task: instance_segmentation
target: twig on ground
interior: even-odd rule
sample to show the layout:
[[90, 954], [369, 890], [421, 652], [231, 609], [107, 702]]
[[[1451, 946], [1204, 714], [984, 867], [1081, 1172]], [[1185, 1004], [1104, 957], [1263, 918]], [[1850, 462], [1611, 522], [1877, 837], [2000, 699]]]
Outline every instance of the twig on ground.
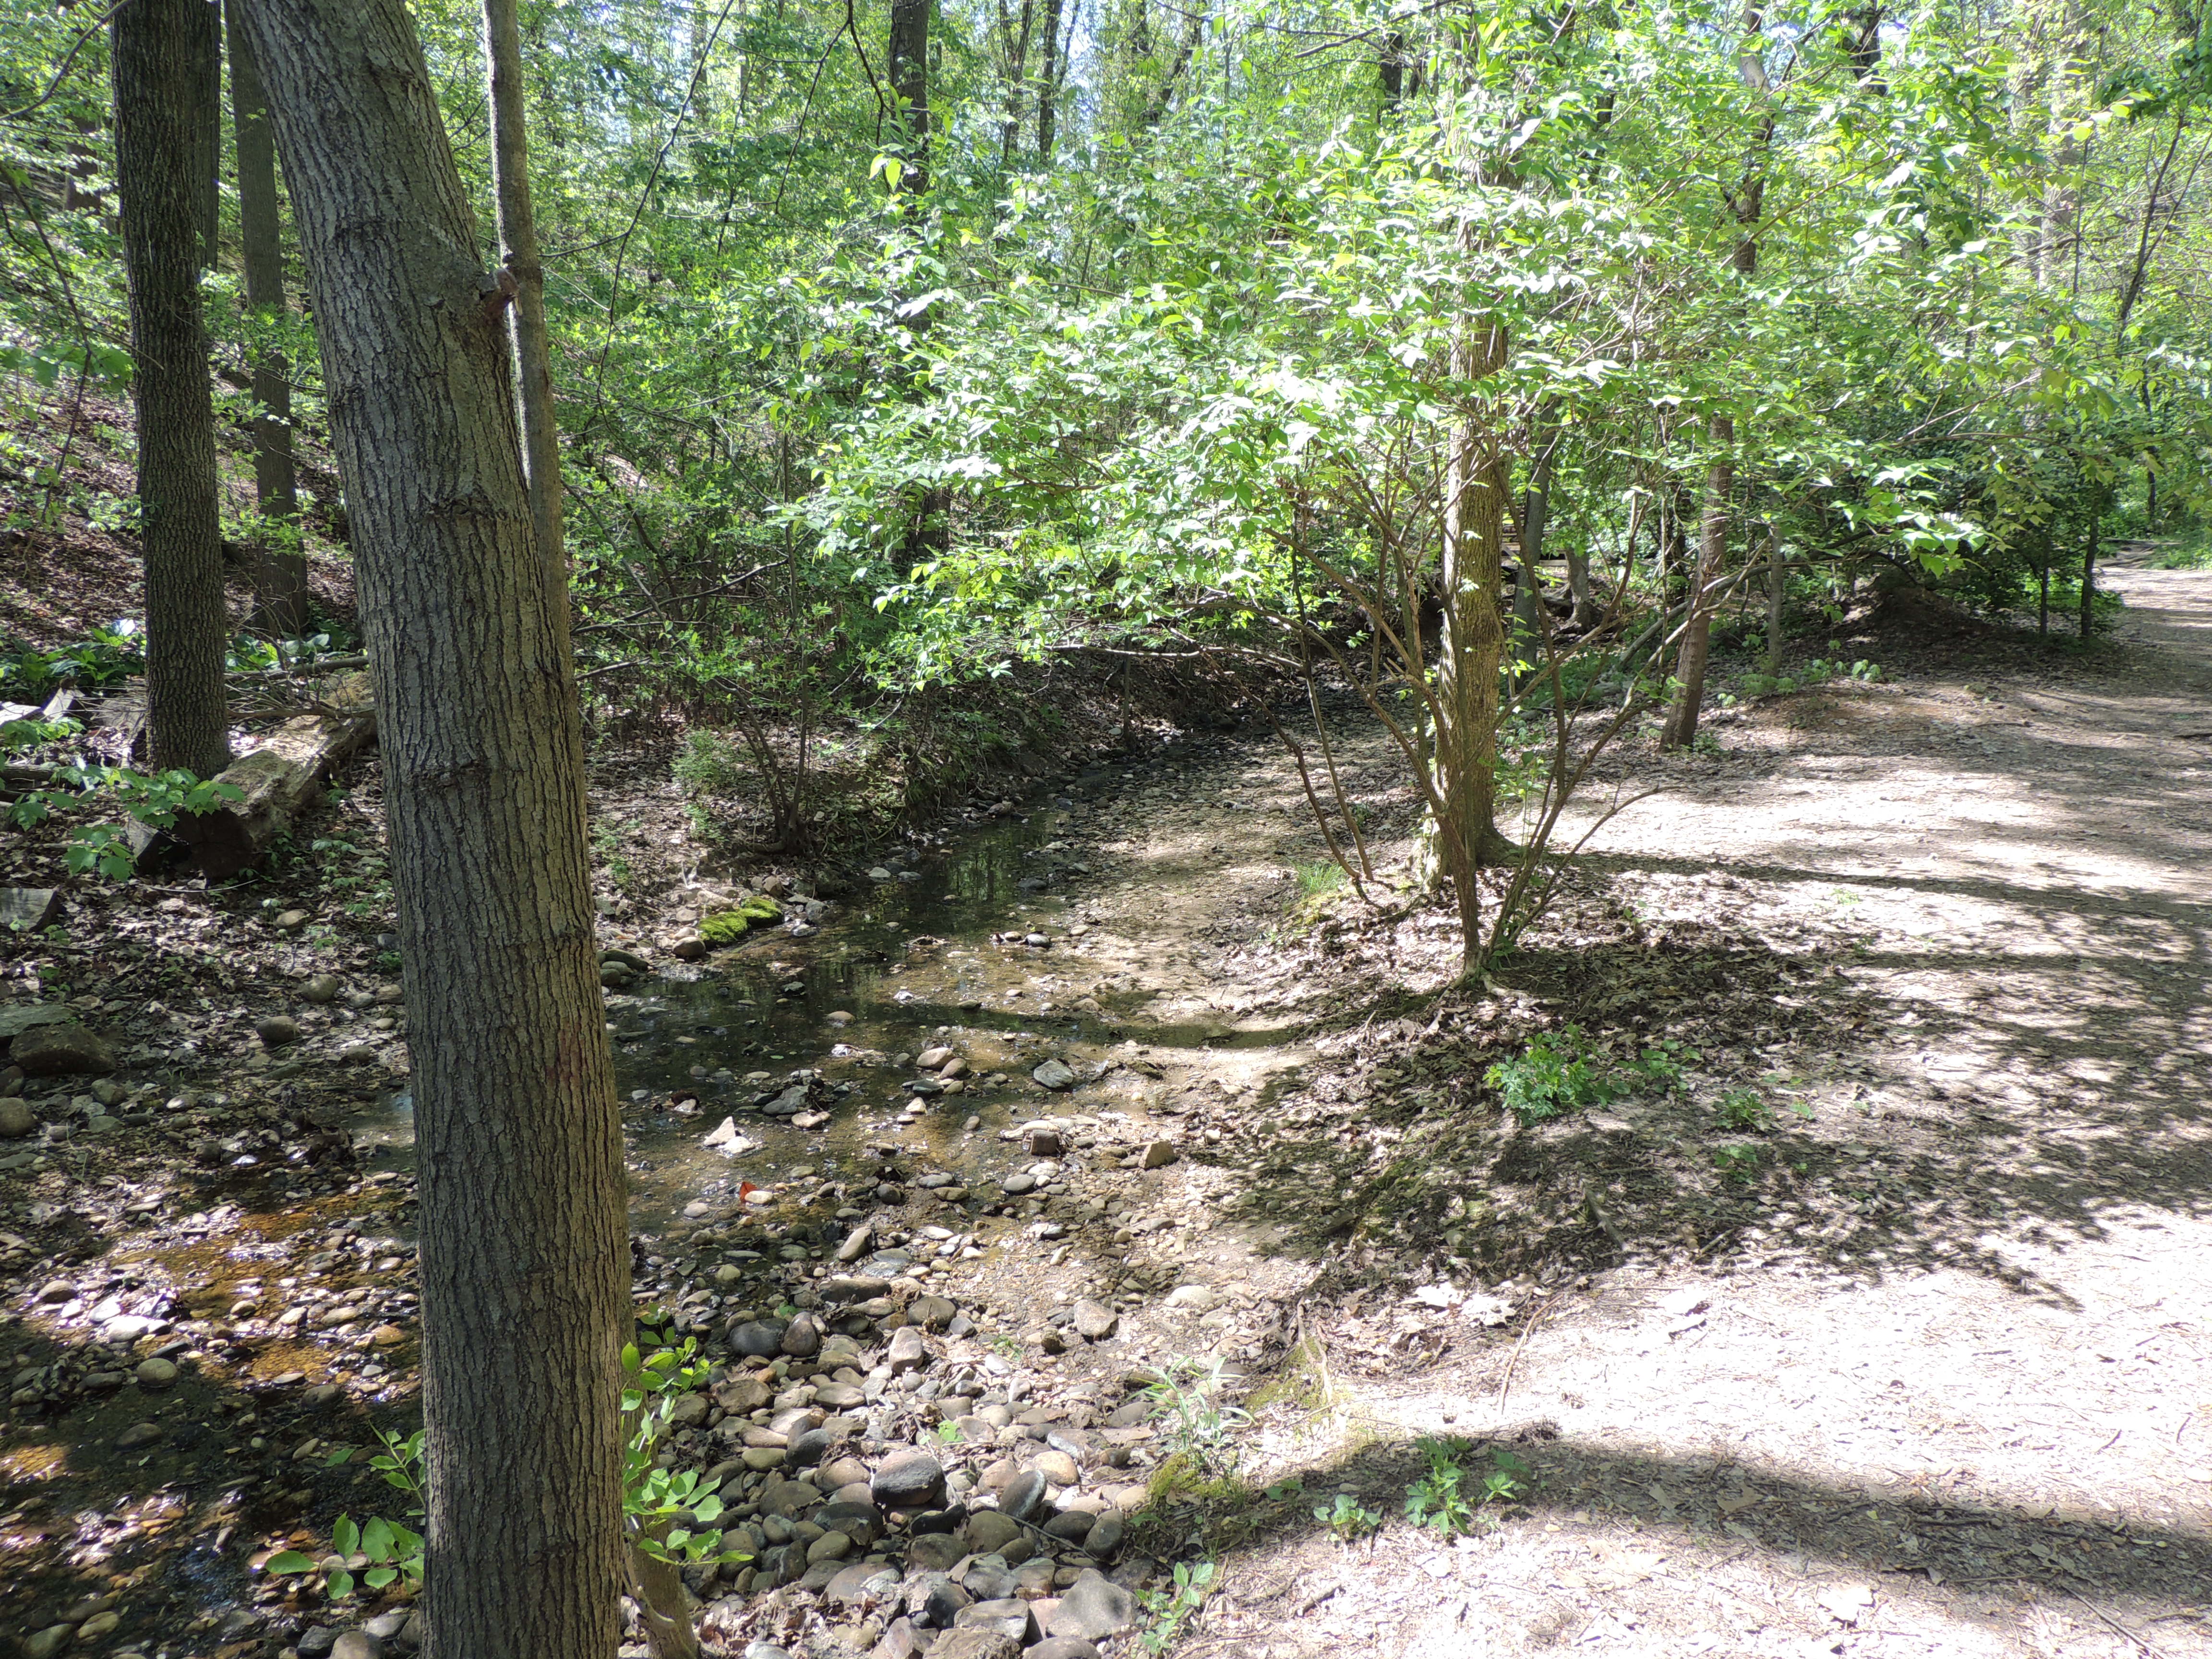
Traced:
[[2153, 1656], [2153, 1659], [2166, 1659], [2162, 1650], [2149, 1643], [2108, 1613], [2087, 1597], [2069, 1585], [2060, 1586], [2080, 1601], [2104, 1623], [2132, 1643], [2144, 1653]]

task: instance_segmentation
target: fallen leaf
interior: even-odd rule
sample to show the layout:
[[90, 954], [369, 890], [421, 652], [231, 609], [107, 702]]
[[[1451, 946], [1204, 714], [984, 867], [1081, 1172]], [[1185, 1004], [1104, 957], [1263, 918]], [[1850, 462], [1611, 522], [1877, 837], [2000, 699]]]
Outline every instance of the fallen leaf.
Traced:
[[1872, 1607], [1875, 1599], [1872, 1589], [1862, 1583], [1836, 1587], [1822, 1593], [1817, 1598], [1820, 1605], [1838, 1621], [1847, 1625], [1856, 1626], [1863, 1614]]

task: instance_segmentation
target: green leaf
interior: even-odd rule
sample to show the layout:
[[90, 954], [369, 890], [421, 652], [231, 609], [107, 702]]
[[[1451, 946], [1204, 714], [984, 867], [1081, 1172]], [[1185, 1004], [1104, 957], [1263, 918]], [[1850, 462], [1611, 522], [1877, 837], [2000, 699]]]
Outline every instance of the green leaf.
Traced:
[[316, 1565], [315, 1561], [302, 1553], [288, 1549], [271, 1556], [264, 1565], [264, 1571], [278, 1575], [292, 1575], [313, 1571]]
[[332, 1547], [336, 1553], [342, 1556], [351, 1556], [360, 1548], [361, 1531], [357, 1525], [348, 1516], [341, 1516], [333, 1525], [331, 1536]]
[[341, 1600], [350, 1595], [355, 1588], [355, 1580], [350, 1573], [342, 1570], [331, 1573], [328, 1584], [329, 1595], [334, 1600]]

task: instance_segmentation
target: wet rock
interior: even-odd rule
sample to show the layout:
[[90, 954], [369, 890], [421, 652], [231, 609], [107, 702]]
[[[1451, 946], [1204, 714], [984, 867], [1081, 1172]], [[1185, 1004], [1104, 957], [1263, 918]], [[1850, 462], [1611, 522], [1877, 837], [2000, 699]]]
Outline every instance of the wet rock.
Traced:
[[273, 1048], [288, 1046], [299, 1041], [301, 1035], [301, 1029], [296, 1020], [286, 1016], [269, 1016], [255, 1023], [255, 1032], [265, 1047]]
[[106, 1074], [117, 1070], [118, 1061], [112, 1048], [102, 1038], [80, 1024], [39, 1024], [14, 1037], [10, 1053], [12, 1062], [28, 1075]]
[[18, 1098], [9, 1097], [0, 1100], [0, 1138], [20, 1139], [33, 1133], [38, 1126], [38, 1120], [29, 1107]]
[[1054, 1638], [1070, 1638], [1095, 1642], [1134, 1630], [1137, 1621], [1138, 1607], [1133, 1592], [1094, 1570], [1087, 1570], [1065, 1591], [1049, 1620], [1048, 1633]]
[[709, 946], [702, 938], [693, 936], [678, 940], [672, 947], [672, 953], [678, 960], [691, 962], [702, 961], [708, 954]]
[[875, 1472], [870, 1486], [878, 1506], [889, 1510], [918, 1510], [934, 1506], [943, 1496], [945, 1474], [942, 1465], [933, 1456], [917, 1450], [894, 1454]]
[[1146, 1143], [1139, 1154], [1139, 1167], [1149, 1170], [1172, 1165], [1179, 1160], [1180, 1153], [1176, 1142], [1163, 1139]]
[[739, 1323], [731, 1328], [727, 1338], [731, 1347], [739, 1354], [757, 1358], [774, 1358], [781, 1352], [785, 1328], [781, 1321], [756, 1321]]
[[1078, 1334], [1089, 1341], [1100, 1341], [1112, 1338], [1118, 1328], [1118, 1315], [1112, 1310], [1095, 1301], [1085, 1298], [1078, 1300], [1073, 1310], [1073, 1323]]
[[46, 1627], [22, 1639], [21, 1650], [26, 1659], [58, 1659], [74, 1638], [76, 1627], [66, 1623]]
[[1048, 1060], [1033, 1069], [1030, 1075], [1035, 1082], [1048, 1091], [1059, 1091], [1073, 1088], [1078, 1081], [1077, 1073], [1059, 1060]]

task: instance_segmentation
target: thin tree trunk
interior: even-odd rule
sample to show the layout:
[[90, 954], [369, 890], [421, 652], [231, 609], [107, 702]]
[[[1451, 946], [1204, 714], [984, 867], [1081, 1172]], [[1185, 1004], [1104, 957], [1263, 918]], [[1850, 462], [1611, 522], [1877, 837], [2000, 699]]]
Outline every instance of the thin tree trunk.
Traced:
[[513, 380], [522, 443], [523, 465], [540, 558], [559, 604], [566, 607], [568, 573], [562, 517], [563, 503], [544, 297], [544, 270], [533, 223], [516, 0], [483, 0], [495, 209], [504, 268], [515, 284], [509, 320]]
[[[262, 327], [271, 327], [285, 310], [276, 157], [258, 68], [234, 0], [226, 0], [225, 14], [240, 211], [242, 268], [247, 306]], [[281, 349], [258, 351], [252, 366], [252, 390], [258, 410], [253, 426], [257, 505], [264, 519], [289, 522], [297, 518], [296, 477], [292, 440], [290, 366]], [[253, 571], [257, 627], [279, 638], [297, 638], [306, 632], [309, 594], [307, 558], [298, 550], [264, 546], [257, 554]]]
[[892, 0], [889, 35], [888, 72], [896, 105], [895, 112], [904, 131], [903, 172], [897, 188], [917, 198], [927, 190], [929, 173], [930, 126], [927, 61], [930, 16], [933, 0]]
[[1711, 628], [1728, 545], [1729, 508], [1734, 478], [1734, 422], [1729, 416], [1716, 414], [1708, 420], [1708, 438], [1717, 452], [1708, 465], [1698, 559], [1691, 580], [1688, 613], [1675, 672], [1680, 688], [1661, 737], [1662, 749], [1690, 746], [1695, 738], [1710, 654]]
[[568, 611], [545, 578], [522, 470], [498, 307], [486, 303], [476, 232], [405, 0], [246, 0], [246, 20], [283, 150], [334, 416], [337, 453], [350, 509], [363, 634], [373, 662], [413, 1065], [419, 1168], [423, 1394], [428, 1484], [426, 1659], [604, 1659], [615, 1650], [623, 1574], [619, 1349], [629, 1317], [624, 1174], [596, 959], [583, 784], [583, 753]]
[[1005, 0], [999, 0], [998, 21], [1007, 61], [1007, 86], [1001, 137], [1001, 167], [1011, 171], [1015, 160], [1023, 118], [1023, 102], [1027, 88], [1027, 64], [1034, 22], [1035, 0], [1022, 0], [1018, 29], [1015, 28], [1006, 8]]
[[[1716, 453], [1708, 467], [1698, 563], [1692, 579], [1676, 672], [1679, 690], [1661, 735], [1662, 748], [1688, 747], [1695, 739], [1710, 654], [1711, 631], [1726, 552], [1729, 497], [1734, 487], [1735, 422], [1730, 416], [1715, 412], [1707, 418], [1707, 438]], [[1759, 252], [1756, 229], [1762, 217], [1767, 158], [1777, 124], [1770, 109], [1760, 118], [1735, 191], [1727, 194], [1727, 205], [1742, 229], [1733, 250], [1731, 267], [1746, 283], [1757, 272]], [[1762, 11], [1755, 0], [1743, 15], [1744, 40], [1738, 52], [1739, 76], [1747, 88], [1765, 99], [1771, 91], [1763, 60]]]
[[1784, 635], [1787, 589], [1786, 574], [1778, 530], [1771, 525], [1768, 532], [1768, 578], [1766, 640], [1767, 670], [1771, 676], [1779, 676], [1784, 659]]
[[2095, 572], [2099, 547], [2099, 514], [2093, 501], [2083, 550], [2077, 635], [2084, 643], [2089, 639], [2092, 629]]
[[203, 37], [216, 27], [216, 14], [205, 0], [128, 0], [114, 13], [112, 67], [117, 116], [117, 169], [135, 364], [132, 386], [137, 433], [137, 485], [145, 567], [149, 711], [154, 765], [213, 778], [228, 763], [228, 708], [223, 678], [228, 637], [207, 341], [199, 302], [200, 205], [198, 129], [219, 94], [210, 74], [219, 57]]
[[1052, 161], [1055, 140], [1056, 106], [1063, 72], [1060, 38], [1064, 0], [1044, 0], [1043, 61], [1037, 95], [1037, 150], [1040, 165], [1049, 166]]

